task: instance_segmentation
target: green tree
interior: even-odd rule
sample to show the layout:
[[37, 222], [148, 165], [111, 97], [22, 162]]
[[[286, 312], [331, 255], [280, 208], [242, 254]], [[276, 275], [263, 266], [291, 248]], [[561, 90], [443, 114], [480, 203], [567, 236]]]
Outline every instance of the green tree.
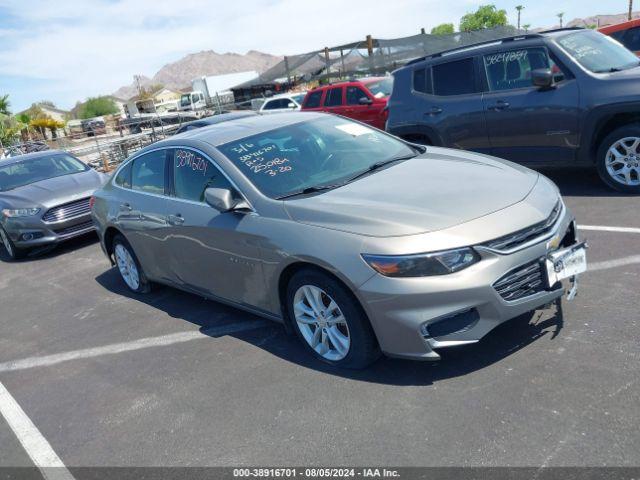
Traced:
[[530, 29], [531, 25], [529, 24], [526, 24], [522, 25], [522, 27], [525, 31], [526, 32]]
[[13, 117], [4, 113], [0, 113], [0, 142], [5, 146], [12, 144], [17, 137], [24, 126], [20, 123]]
[[559, 19], [560, 28], [563, 28], [563, 22], [564, 12], [561, 12], [556, 15]]
[[101, 97], [94, 97], [90, 98], [80, 106], [78, 115], [82, 119], [86, 119], [106, 115], [118, 113], [119, 109], [111, 97], [103, 96]]
[[445, 23], [437, 26], [431, 29], [431, 34], [434, 35], [442, 35], [453, 34], [454, 32], [454, 27], [453, 23]]
[[9, 109], [10, 103], [8, 99], [9, 95], [5, 94], [6, 95], [0, 96], [0, 114], [9, 115], [10, 115], [10, 113]]
[[503, 9], [498, 10], [494, 5], [482, 5], [475, 12], [464, 15], [460, 21], [460, 31], [471, 31], [507, 25], [507, 12]]

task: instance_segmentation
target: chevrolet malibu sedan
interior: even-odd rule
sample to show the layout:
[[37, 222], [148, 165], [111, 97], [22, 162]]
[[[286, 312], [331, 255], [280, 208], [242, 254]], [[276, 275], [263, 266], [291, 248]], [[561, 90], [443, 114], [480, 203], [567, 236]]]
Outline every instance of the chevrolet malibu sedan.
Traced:
[[10, 258], [16, 259], [26, 254], [32, 248], [61, 242], [94, 230], [89, 204], [91, 196], [95, 190], [103, 185], [108, 177], [95, 171], [74, 157], [63, 151], [49, 150], [0, 160], [0, 240]]
[[476, 342], [500, 323], [560, 298], [567, 287], [572, 298], [577, 288], [576, 276], [586, 269], [585, 245], [578, 241], [575, 222], [553, 183], [538, 173], [503, 160], [461, 151], [412, 145], [383, 132], [345, 118], [321, 113], [284, 113], [279, 115], [250, 117], [206, 127], [149, 146], [122, 164], [109, 182], [96, 193], [92, 211], [104, 251], [131, 291], [146, 293], [154, 282], [169, 285], [276, 320], [295, 332], [311, 353], [326, 363], [360, 369], [383, 354], [410, 359], [437, 360], [439, 349]]

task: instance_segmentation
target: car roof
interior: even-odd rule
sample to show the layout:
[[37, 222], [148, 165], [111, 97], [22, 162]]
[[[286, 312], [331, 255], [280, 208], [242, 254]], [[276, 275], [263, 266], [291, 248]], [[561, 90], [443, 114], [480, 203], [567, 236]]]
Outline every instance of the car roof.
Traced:
[[605, 34], [608, 34], [629, 29], [633, 27], [640, 26], [640, 19], [636, 18], [637, 19], [628, 20], [624, 22], [616, 24], [610, 25], [605, 26], [598, 28], [598, 31]]
[[442, 57], [448, 57], [455, 58], [463, 56], [466, 57], [470, 51], [481, 53], [486, 49], [490, 49], [498, 45], [529, 40], [547, 38], [552, 38], [563, 35], [572, 31], [586, 31], [587, 29], [580, 27], [568, 27], [566, 28], [553, 29], [539, 32], [514, 35], [462, 46], [452, 49], [439, 52], [412, 60], [398, 70], [405, 68], [414, 64], [433, 59], [438, 59]]
[[8, 157], [0, 160], [0, 167], [5, 166], [11, 164], [19, 163], [26, 160], [31, 160], [37, 158], [63, 154], [70, 155], [69, 153], [62, 150], [45, 150], [41, 151], [24, 154]]
[[334, 82], [316, 87], [313, 89], [309, 90], [309, 92], [328, 88], [339, 86], [351, 85], [349, 84], [358, 85], [366, 85], [374, 82], [383, 80], [391, 77], [381, 76], [374, 77], [368, 77], [346, 80]]
[[282, 127], [322, 117], [328, 114], [317, 112], [284, 112], [277, 115], [254, 115], [223, 122], [188, 131], [174, 137], [155, 143], [144, 149], [144, 151], [162, 146], [175, 145], [184, 140], [193, 140], [207, 143], [215, 147], [224, 144], [243, 138]]
[[192, 124], [196, 124], [211, 125], [240, 118], [257, 115], [257, 113], [251, 110], [238, 110], [206, 117], [190, 122], [185, 125]]
[[286, 92], [288, 93], [284, 93], [271, 96], [272, 97], [265, 98], [265, 104], [268, 100], [269, 101], [274, 99], [289, 98], [301, 95], [304, 95], [308, 92]]

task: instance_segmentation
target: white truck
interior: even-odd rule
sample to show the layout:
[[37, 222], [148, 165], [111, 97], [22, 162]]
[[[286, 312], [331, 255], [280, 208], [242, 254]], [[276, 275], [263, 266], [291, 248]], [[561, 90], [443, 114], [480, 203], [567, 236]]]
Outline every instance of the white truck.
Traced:
[[234, 97], [231, 88], [252, 80], [258, 78], [259, 74], [254, 71], [243, 72], [211, 76], [204, 76], [197, 78], [192, 81], [192, 91], [181, 96], [179, 107], [179, 111], [198, 111], [208, 109], [214, 109], [219, 111], [234, 104]]

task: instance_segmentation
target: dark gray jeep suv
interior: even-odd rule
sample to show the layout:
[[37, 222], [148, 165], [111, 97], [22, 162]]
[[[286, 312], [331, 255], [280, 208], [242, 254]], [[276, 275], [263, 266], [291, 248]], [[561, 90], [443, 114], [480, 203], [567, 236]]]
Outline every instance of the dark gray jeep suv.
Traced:
[[640, 62], [636, 56], [611, 38], [591, 30], [577, 29], [563, 29], [503, 39], [440, 53], [415, 60], [394, 72], [394, 87], [389, 103], [388, 131], [412, 142], [466, 149], [490, 154], [530, 166], [595, 166], [606, 185], [623, 192], [640, 194]]

